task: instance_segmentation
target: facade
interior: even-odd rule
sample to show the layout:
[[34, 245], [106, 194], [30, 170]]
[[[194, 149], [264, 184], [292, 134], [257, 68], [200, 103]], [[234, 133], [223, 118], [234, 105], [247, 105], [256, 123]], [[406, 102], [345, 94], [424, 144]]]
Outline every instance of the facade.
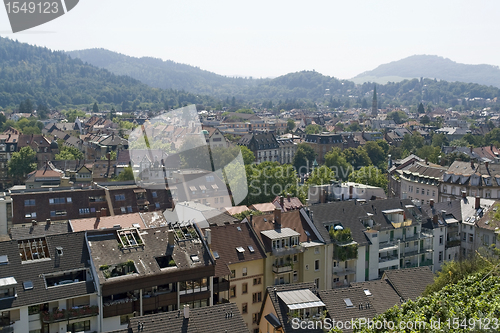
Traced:
[[100, 311], [99, 303], [91, 269], [89, 254], [84, 232], [67, 234], [49, 235], [37, 234], [33, 233], [26, 234], [29, 238], [14, 239], [0, 243], [0, 255], [1, 261], [0, 279], [2, 287], [2, 294], [0, 298], [0, 304], [2, 332], [66, 332], [97, 331], [101, 332], [102, 328], [99, 324], [98, 318]]
[[203, 238], [199, 233], [199, 229], [195, 226], [149, 228], [146, 232], [138, 228], [130, 228], [89, 232], [87, 235], [92, 263], [92, 273], [95, 278], [99, 297], [99, 303], [102, 309], [97, 318], [102, 331], [109, 331], [127, 328], [129, 321], [132, 317], [182, 309], [187, 305], [191, 308], [198, 308], [213, 305], [213, 299], [215, 266], [214, 261]]
[[318, 288], [323, 289], [327, 286], [325, 275], [327, 269], [325, 265], [326, 251], [323, 240], [304, 209], [283, 212], [279, 209], [275, 209], [273, 214], [255, 216], [251, 216], [249, 222], [255, 231], [261, 244], [265, 250], [266, 255], [264, 271], [264, 281], [265, 286], [311, 281], [315, 282]]
[[304, 142], [312, 147], [316, 154], [316, 160], [318, 164], [324, 164], [324, 155], [330, 151], [331, 149], [336, 147], [342, 149], [349, 148], [346, 141], [345, 143], [342, 134], [328, 133], [323, 134], [310, 134], [306, 135]]
[[17, 147], [20, 134], [18, 130], [12, 128], [8, 128], [4, 133], [0, 134], [0, 187], [5, 188], [12, 184], [11, 178], [8, 173], [8, 163], [11, 159], [12, 153], [18, 151]]
[[[219, 290], [214, 296], [214, 304], [227, 301], [236, 304], [250, 332], [254, 332], [259, 329], [257, 324], [262, 303], [262, 297], [264, 290], [264, 264], [266, 256], [256, 236], [248, 223], [238, 223], [211, 227], [203, 230], [205, 237], [216, 262], [215, 274], [214, 281], [219, 282]], [[227, 284], [227, 289], [223, 287]]]
[[456, 161], [443, 173], [441, 188], [441, 196], [443, 201], [457, 199], [462, 197], [462, 192], [466, 191], [466, 196], [474, 197], [478, 196], [482, 198], [491, 199], [500, 198], [500, 166], [497, 164], [491, 164], [487, 162], [480, 164], [474, 163], [473, 161], [469, 162]]
[[435, 202], [441, 201], [440, 192], [439, 190], [445, 173], [448, 168], [426, 162], [417, 162], [407, 169], [398, 170], [397, 172], [399, 176], [401, 184], [401, 189], [400, 198], [403, 199], [419, 200], [423, 206], [423, 204], [429, 204], [432, 198]]
[[412, 154], [405, 158], [406, 159], [393, 160], [389, 157], [388, 174], [388, 183], [387, 196], [390, 198], [400, 198], [402, 194], [401, 193], [401, 184], [400, 173], [403, 170], [411, 168], [411, 166], [418, 161], [423, 162], [424, 160], [413, 154]]
[[238, 143], [238, 145], [242, 145], [245, 146], [253, 152], [255, 156], [255, 163], [258, 164], [268, 161], [271, 162], [280, 162], [280, 146], [275, 136], [272, 132], [253, 132], [242, 137]]
[[291, 139], [277, 139], [277, 141], [279, 145], [279, 160], [280, 164], [292, 164], [297, 148], [297, 144]]

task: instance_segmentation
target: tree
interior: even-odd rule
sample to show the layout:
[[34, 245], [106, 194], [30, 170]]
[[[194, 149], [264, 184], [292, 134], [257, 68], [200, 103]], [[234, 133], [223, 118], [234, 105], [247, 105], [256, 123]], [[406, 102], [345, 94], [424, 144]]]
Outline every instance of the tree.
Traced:
[[37, 114], [40, 120], [41, 119], [47, 119], [49, 112], [49, 111], [46, 105], [44, 104], [39, 104], [37, 107]]
[[434, 134], [432, 137], [432, 146], [439, 147], [448, 146], [449, 144], [448, 138], [447, 138], [445, 134], [441, 133], [439, 134]]
[[423, 105], [423, 103], [419, 103], [417, 112], [421, 114], [424, 113], [425, 113], [425, 109]]
[[427, 159], [429, 161], [433, 163], [438, 163], [439, 161], [438, 160], [441, 153], [440, 148], [440, 147], [429, 146], [427, 145], [420, 148], [416, 151], [416, 155], [423, 159]]
[[99, 112], [99, 108], [96, 102], [93, 104], [92, 112], [93, 110], [93, 113], [97, 113]]
[[364, 166], [372, 165], [372, 162], [365, 149], [361, 146], [357, 147], [359, 148], [351, 148], [345, 149], [341, 152], [347, 162], [351, 164], [355, 169], [357, 169]]
[[238, 109], [238, 110], [234, 112], [238, 113], [251, 114], [255, 114], [253, 113], [255, 112], [250, 109]]
[[382, 148], [375, 142], [373, 141], [369, 141], [364, 145], [364, 149], [365, 149], [373, 165], [378, 166], [380, 167], [386, 160], [386, 154]]
[[420, 117], [420, 121], [422, 125], [428, 125], [430, 122], [430, 118], [426, 115], [424, 115], [421, 119]]
[[295, 128], [295, 123], [293, 119], [291, 118], [290, 117], [287, 121], [287, 131], [290, 132]]
[[317, 134], [322, 132], [323, 131], [323, 127], [319, 125], [315, 124], [311, 124], [306, 126], [305, 131], [306, 134]]
[[366, 166], [368, 167], [363, 167], [356, 171], [355, 171], [349, 175], [349, 181], [383, 188], [386, 191], [388, 181], [386, 176], [375, 166]]
[[[308, 173], [310, 168], [311, 168], [314, 160], [315, 160], [316, 154], [312, 147], [306, 143], [301, 143], [297, 145], [297, 150], [293, 158], [293, 165], [299, 174]], [[306, 169], [304, 173], [304, 169], [303, 171], [304, 166]]]
[[351, 132], [361, 131], [362, 128], [361, 127], [358, 122], [354, 122], [350, 124], [346, 129], [346, 131]]
[[276, 162], [264, 162], [257, 165], [255, 164], [245, 166], [248, 185], [248, 193], [246, 203], [248, 205], [258, 203], [269, 202], [277, 196], [287, 193], [293, 193], [293, 188], [291, 187], [297, 183], [297, 174], [292, 165], [288, 164], [281, 165]]
[[55, 159], [58, 160], [76, 160], [83, 159], [84, 157], [83, 153], [78, 149], [74, 147], [66, 146], [64, 146], [60, 148], [59, 152], [60, 153], [55, 155]]
[[128, 166], [124, 168], [116, 178], [115, 180], [118, 181], [125, 181], [134, 180], [134, 176], [132, 167], [130, 166]]
[[405, 112], [398, 110], [397, 111], [393, 111], [388, 113], [386, 119], [390, 119], [394, 120], [395, 123], [398, 124], [404, 123], [408, 118], [408, 117]]
[[319, 185], [330, 184], [331, 180], [335, 179], [335, 172], [333, 171], [325, 165], [321, 165], [323, 166], [316, 167], [311, 173], [311, 174], [308, 178], [306, 183], [308, 186], [313, 185]]
[[326, 153], [324, 157], [325, 161], [325, 165], [329, 168], [334, 172], [336, 178], [339, 179], [346, 180], [353, 169], [352, 165], [347, 162], [345, 158], [342, 154], [340, 148], [336, 147]]
[[245, 146], [239, 146], [243, 159], [243, 161], [245, 165], [249, 165], [255, 162], [255, 156], [252, 151]]
[[35, 161], [36, 157], [36, 152], [32, 149], [27, 146], [21, 148], [19, 152], [12, 153], [11, 159], [8, 163], [8, 172], [12, 177], [18, 181], [20, 181], [26, 177], [26, 175], [36, 169], [37, 165]]

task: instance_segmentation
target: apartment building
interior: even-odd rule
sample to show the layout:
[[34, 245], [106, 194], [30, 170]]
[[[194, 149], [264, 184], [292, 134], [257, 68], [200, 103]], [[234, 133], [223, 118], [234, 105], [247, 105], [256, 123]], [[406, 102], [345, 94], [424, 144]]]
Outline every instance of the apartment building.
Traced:
[[22, 237], [0, 243], [0, 310], [2, 314], [0, 325], [2, 332], [63, 332], [102, 331], [98, 319], [100, 307], [94, 281], [95, 276], [91, 272], [90, 259], [84, 232], [49, 235], [45, 235], [42, 228], [36, 228]]
[[[258, 332], [258, 318], [262, 303], [262, 297], [264, 290], [264, 264], [266, 256], [264, 250], [260, 245], [256, 235], [247, 222], [242, 223], [230, 224], [209, 227], [203, 231], [216, 262], [214, 282], [219, 282], [219, 289], [216, 296], [214, 290], [214, 303], [224, 302], [228, 301], [236, 304], [250, 332]], [[222, 287], [227, 284], [227, 289]]]
[[447, 168], [442, 166], [423, 161], [425, 162], [415, 162], [412, 166], [407, 169], [398, 170], [401, 186], [400, 198], [403, 199], [419, 200], [422, 204], [429, 204], [431, 199], [433, 199], [435, 203], [441, 201], [440, 192], [440, 186]]
[[213, 305], [215, 265], [207, 246], [196, 225], [182, 227], [174, 225], [170, 228], [166, 227], [150, 228], [145, 230], [137, 228], [130, 228], [110, 230], [88, 231], [87, 236], [92, 264], [92, 273], [95, 278], [99, 297], [99, 303], [102, 309], [99, 315], [98, 320], [102, 331], [109, 331], [127, 328], [131, 317], [181, 309], [187, 304], [191, 309]]
[[271, 162], [280, 162], [280, 156], [279, 154], [280, 146], [275, 136], [272, 132], [253, 132], [243, 136], [238, 143], [238, 145], [245, 146], [253, 152], [255, 156], [255, 163], [258, 164], [268, 161]]
[[327, 288], [327, 282], [325, 278], [326, 264], [326, 249], [323, 239], [315, 227], [304, 209], [283, 212], [276, 208], [273, 214], [252, 216], [249, 221], [259, 238], [261, 245], [265, 250], [266, 255], [264, 273], [264, 285], [268, 286], [273, 285], [286, 284], [298, 282], [314, 281], [319, 289]]

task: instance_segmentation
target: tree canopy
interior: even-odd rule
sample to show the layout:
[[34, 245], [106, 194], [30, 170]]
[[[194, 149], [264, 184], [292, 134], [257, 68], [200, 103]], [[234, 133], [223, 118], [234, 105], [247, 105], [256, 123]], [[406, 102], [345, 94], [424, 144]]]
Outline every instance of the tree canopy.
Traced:
[[19, 152], [13, 152], [11, 158], [8, 164], [8, 171], [11, 176], [18, 181], [19, 181], [25, 178], [27, 174], [28, 174], [36, 169], [37, 165], [35, 161], [36, 157], [36, 152], [31, 148], [26, 146], [21, 148]]

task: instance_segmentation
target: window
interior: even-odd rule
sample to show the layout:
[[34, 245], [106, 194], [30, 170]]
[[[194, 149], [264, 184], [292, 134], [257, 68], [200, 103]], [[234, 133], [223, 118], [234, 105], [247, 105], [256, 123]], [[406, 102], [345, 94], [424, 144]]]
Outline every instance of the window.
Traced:
[[419, 194], [419, 188], [417, 186], [416, 190], [416, 194]]
[[66, 199], [67, 203], [72, 203], [72, 197], [67, 197]]
[[82, 215], [86, 214], [90, 214], [90, 209], [88, 208], [80, 208], [79, 210], [79, 214]]
[[248, 305], [247, 303], [243, 303], [242, 306], [242, 314], [244, 314], [248, 313]]
[[231, 275], [230, 273], [231, 278], [235, 278], [236, 274], [235, 275], [235, 270], [231, 270]]
[[115, 201], [124, 201], [125, 199], [125, 195], [123, 194], [118, 194], [116, 195], [115, 196]]
[[469, 242], [472, 243], [473, 241], [473, 234], [469, 234]]
[[66, 203], [66, 198], [49, 198], [49, 204], [62, 204]]
[[24, 203], [25, 206], [33, 206], [37, 205], [35, 203], [35, 199], [28, 199], [30, 200], [25, 200]]
[[429, 189], [427, 189], [427, 196], [429, 196]]
[[442, 245], [443, 243], [443, 235], [440, 235], [439, 238], [439, 244]]
[[220, 202], [221, 204], [224, 203], [224, 197], [220, 197]]
[[71, 332], [73, 333], [85, 331], [90, 331], [90, 320], [86, 320], [86, 321], [79, 322], [68, 325], [71, 329]]
[[25, 218], [36, 218], [37, 216], [36, 212], [31, 212], [33, 213], [27, 213], [25, 214]]
[[260, 277], [256, 278], [254, 278], [253, 281], [253, 285], [258, 285], [262, 283], [262, 281]]
[[248, 292], [248, 285], [249, 284], [245, 283], [243, 284], [242, 285], [242, 294], [247, 294]]
[[298, 273], [299, 272], [295, 271], [293, 273], [293, 281], [296, 282], [298, 281]]
[[230, 289], [230, 298], [232, 298], [236, 297], [236, 286], [231, 286]]
[[487, 246], [489, 245], [489, 235], [484, 235], [483, 238], [483, 244]]
[[435, 197], [435, 190], [432, 191], [432, 196]]
[[242, 276], [247, 276], [247, 269], [248, 268], [244, 267], [242, 269]]
[[160, 203], [156, 202], [155, 204], [155, 208], [158, 209], [160, 209]]
[[316, 278], [314, 282], [317, 289], [319, 289], [319, 287], [320, 279], [318, 278]]
[[132, 206], [127, 206], [127, 211], [128, 213], [132, 213]]
[[152, 197], [155, 198], [157, 198], [157, 192], [155, 191], [152, 192]]
[[126, 207], [121, 207], [120, 210], [121, 208], [121, 213], [126, 213]]
[[316, 247], [315, 248], [315, 254], [320, 254], [320, 250], [318, 246]]
[[259, 320], [260, 313], [253, 313], [252, 316], [252, 321], [253, 323], [257, 323]]
[[252, 297], [253, 303], [261, 302], [262, 300], [262, 292], [256, 292], [258, 293], [253, 293]]
[[441, 262], [442, 262], [443, 258], [443, 252], [441, 251], [440, 250], [439, 255], [438, 261]]
[[467, 233], [463, 232], [463, 236], [462, 240], [465, 241], [466, 241], [466, 234]]
[[315, 260], [314, 268], [316, 272], [317, 271], [319, 270], [319, 260]]
[[219, 202], [219, 198], [214, 198], [214, 203], [218, 204], [217, 203]]

